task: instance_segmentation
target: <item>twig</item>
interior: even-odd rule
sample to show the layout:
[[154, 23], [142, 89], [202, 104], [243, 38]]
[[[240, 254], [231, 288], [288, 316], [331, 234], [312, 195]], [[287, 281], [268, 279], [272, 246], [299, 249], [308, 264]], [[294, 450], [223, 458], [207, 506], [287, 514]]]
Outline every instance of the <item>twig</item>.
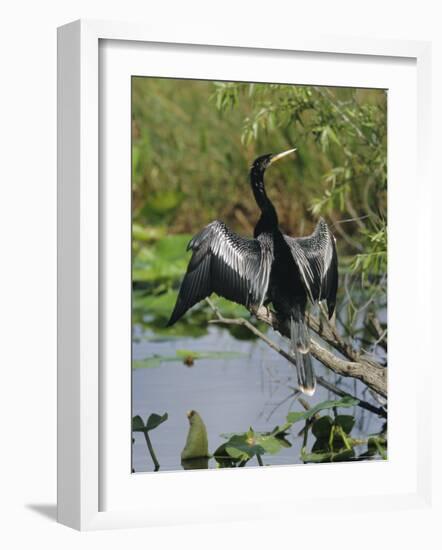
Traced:
[[360, 229], [364, 230], [366, 229], [366, 225], [365, 224], [361, 219], [361, 218], [358, 214], [349, 196], [348, 195], [345, 202], [347, 211], [348, 211]]
[[383, 330], [378, 318], [371, 312], [368, 316], [368, 322], [370, 326], [374, 332], [377, 338], [373, 345], [374, 348], [377, 345], [382, 345], [386, 350], [387, 344], [387, 329], [384, 329]]
[[330, 322], [326, 315], [323, 315], [320, 319], [307, 312], [306, 317], [307, 323], [311, 329], [327, 343], [336, 349], [349, 360], [354, 361], [359, 361], [359, 353], [353, 349], [351, 345], [341, 338], [336, 329]]
[[333, 215], [332, 213], [329, 213], [329, 216], [333, 223], [333, 226], [342, 238], [352, 247], [356, 250], [360, 251], [364, 250], [363, 249], [362, 245], [349, 235], [347, 233], [341, 226], [338, 221]]
[[320, 346], [313, 338], [311, 341], [311, 351], [312, 355], [330, 369], [338, 374], [358, 379], [383, 396], [387, 398], [387, 369], [373, 362], [369, 362], [365, 360], [355, 361], [349, 361], [340, 359], [331, 352]]
[[278, 403], [272, 408], [267, 417], [267, 422], [271, 417], [276, 411], [276, 410], [289, 400], [293, 398], [293, 402], [301, 393], [301, 390], [297, 389], [298, 388], [293, 388], [293, 392], [291, 393], [280, 402]]
[[301, 397], [299, 398], [298, 399], [299, 403], [301, 404], [306, 411], [310, 410], [310, 405], [306, 400]]
[[237, 325], [244, 326], [250, 330], [254, 334], [261, 339], [275, 351], [281, 355], [290, 362], [296, 366], [296, 362], [295, 359], [281, 348], [274, 342], [264, 334], [251, 323], [247, 320], [243, 318], [226, 318], [221, 314], [219, 310], [212, 302], [209, 297], [205, 299], [217, 316], [217, 319], [208, 321], [210, 323], [217, 324], [221, 323], [222, 324]]
[[369, 215], [362, 215], [364, 216], [360, 216], [344, 219], [340, 220], [335, 222], [330, 228], [330, 229], [334, 229], [335, 227], [336, 226], [341, 224], [348, 223], [369, 218]]
[[342, 390], [335, 385], [326, 380], [322, 377], [317, 377], [317, 383], [330, 391], [341, 397], [350, 397], [358, 400], [358, 406], [373, 413], [386, 418], [387, 414], [383, 408], [375, 406], [366, 401], [365, 401], [358, 397], [356, 397]]

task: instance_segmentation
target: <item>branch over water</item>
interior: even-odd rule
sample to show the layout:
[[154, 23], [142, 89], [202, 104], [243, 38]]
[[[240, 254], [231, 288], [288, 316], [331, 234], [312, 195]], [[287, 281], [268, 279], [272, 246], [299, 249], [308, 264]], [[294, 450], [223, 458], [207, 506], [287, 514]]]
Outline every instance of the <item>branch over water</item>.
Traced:
[[[325, 366], [341, 376], [355, 378], [360, 380], [373, 390], [382, 396], [387, 398], [387, 369], [374, 361], [362, 358], [359, 353], [340, 337], [333, 325], [327, 320], [323, 323], [312, 315], [308, 315], [307, 320], [311, 329], [328, 344], [345, 357], [343, 358], [319, 344], [315, 339], [311, 339], [310, 353]], [[223, 324], [244, 326], [292, 364], [295, 364], [294, 358], [264, 334], [245, 318], [225, 318], [208, 297], [207, 301], [218, 318], [210, 322]], [[260, 321], [265, 323], [285, 337], [290, 338], [290, 328], [287, 322], [281, 323], [275, 313], [263, 305], [258, 309], [251, 309], [251, 313]]]

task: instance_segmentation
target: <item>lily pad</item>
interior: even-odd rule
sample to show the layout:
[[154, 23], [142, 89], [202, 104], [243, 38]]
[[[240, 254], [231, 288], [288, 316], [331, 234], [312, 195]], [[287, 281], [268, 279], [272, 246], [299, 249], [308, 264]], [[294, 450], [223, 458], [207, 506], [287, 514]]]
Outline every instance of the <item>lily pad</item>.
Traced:
[[158, 240], [153, 244], [140, 247], [136, 253], [133, 261], [132, 278], [134, 282], [145, 282], [158, 283], [162, 281], [167, 281], [171, 282], [178, 281], [184, 276], [189, 258], [189, 253], [186, 249], [191, 236], [186, 234], [180, 235], [168, 235]]
[[181, 362], [191, 367], [197, 360], [218, 360], [237, 359], [246, 356], [246, 354], [241, 352], [225, 351], [203, 352], [199, 352], [188, 350], [177, 350], [175, 355], [167, 356], [161, 356], [157, 355], [141, 360], [134, 360], [132, 365], [133, 369], [144, 368], [154, 368], [158, 367], [163, 363]]
[[219, 463], [234, 462], [246, 462], [255, 456], [260, 457], [265, 454], [276, 454], [283, 448], [292, 446], [284, 437], [289, 424], [284, 424], [283, 426], [277, 427], [271, 432], [255, 432], [251, 427], [246, 433], [232, 434], [224, 434], [230, 436], [227, 442], [221, 445], [214, 453], [215, 458]]
[[168, 319], [177, 299], [177, 291], [169, 289], [168, 291], [157, 295], [153, 294], [146, 294], [142, 292], [133, 292], [133, 308], [136, 310], [143, 310], [145, 314], [152, 315], [162, 316], [165, 320]]
[[305, 411], [297, 412], [290, 412], [287, 416], [287, 421], [291, 423], [295, 423], [301, 420], [306, 420], [311, 418], [315, 415], [320, 411], [323, 410], [335, 408], [345, 408], [352, 407], [358, 404], [360, 402], [358, 400], [350, 397], [345, 397], [340, 400], [331, 400], [325, 401], [316, 405], [310, 409]]

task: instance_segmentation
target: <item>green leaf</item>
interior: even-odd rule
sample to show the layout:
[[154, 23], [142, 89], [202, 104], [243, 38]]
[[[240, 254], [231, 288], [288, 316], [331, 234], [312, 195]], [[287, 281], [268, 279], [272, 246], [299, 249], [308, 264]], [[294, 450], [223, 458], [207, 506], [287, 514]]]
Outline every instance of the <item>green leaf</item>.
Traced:
[[213, 301], [223, 316], [228, 317], [250, 317], [250, 313], [244, 306], [220, 297], [215, 297], [217, 298]]
[[133, 306], [134, 310], [143, 310], [144, 314], [159, 316], [167, 319], [171, 314], [177, 298], [178, 292], [173, 290], [168, 290], [167, 292], [157, 295], [152, 294], [146, 295], [139, 292], [133, 293]]
[[239, 461], [248, 460], [253, 457], [255, 453], [253, 453], [247, 446], [243, 446], [235, 445], [236, 446], [229, 445], [225, 445], [225, 449], [228, 455], [233, 459]]
[[312, 432], [315, 437], [320, 440], [327, 440], [330, 436], [331, 431], [333, 424], [333, 420], [329, 415], [323, 416], [317, 420], [315, 420], [312, 426]]
[[132, 228], [132, 237], [134, 241], [138, 241], [147, 242], [155, 241], [163, 237], [164, 237], [165, 229], [164, 227], [155, 227], [143, 226], [137, 223], [133, 223]]
[[276, 426], [272, 432], [256, 432], [251, 428], [246, 433], [230, 434], [223, 434], [223, 437], [229, 437], [229, 440], [218, 448], [214, 453], [215, 459], [219, 462], [228, 459], [235, 461], [247, 461], [257, 455], [261, 456], [265, 454], [277, 454], [282, 448], [286, 448], [291, 446], [290, 442], [283, 438], [287, 429], [291, 425], [287, 423], [280, 427]]
[[273, 454], [277, 454], [281, 449], [281, 444], [279, 439], [274, 436], [270, 435], [260, 435], [256, 440], [258, 445], [264, 449], [264, 453]]
[[149, 417], [145, 425], [141, 417], [138, 415], [132, 418], [132, 432], [146, 432], [154, 429], [164, 422], [168, 419], [168, 412], [161, 416], [153, 412]]
[[145, 430], [145, 426], [142, 418], [138, 415], [132, 418], [132, 431], [135, 432], [144, 432]]
[[274, 436], [278, 436], [280, 437], [286, 435], [287, 432], [290, 428], [292, 424], [289, 422], [287, 422], [283, 424], [283, 425], [275, 427], [270, 434]]
[[356, 405], [360, 402], [356, 399], [347, 396], [339, 400], [333, 400], [325, 401], [316, 405], [310, 409], [306, 411], [298, 412], [290, 412], [287, 416], [287, 421], [293, 424], [301, 420], [305, 420], [309, 419], [322, 410], [343, 407], [341, 408], [351, 407]]
[[351, 415], [337, 415], [334, 422], [342, 428], [346, 434], [350, 434], [354, 426], [355, 422], [355, 417]]
[[146, 423], [146, 431], [149, 431], [154, 429], [164, 422], [168, 419], [168, 413], [166, 412], [165, 414], [161, 416], [155, 413], [152, 413], [149, 417]]
[[367, 455], [372, 456], [378, 454], [382, 459], [387, 460], [387, 442], [385, 438], [381, 436], [376, 435], [369, 437], [367, 445]]
[[228, 444], [224, 443], [217, 448], [214, 453], [214, 457], [219, 467], [234, 467], [240, 459], [236, 459], [232, 457], [232, 455], [228, 453], [226, 449], [227, 445]]
[[191, 237], [187, 234], [179, 235], [168, 235], [149, 245], [143, 244], [134, 256], [132, 274], [133, 281], [143, 282], [176, 281], [183, 277], [186, 270], [189, 256], [187, 249], [187, 245]]

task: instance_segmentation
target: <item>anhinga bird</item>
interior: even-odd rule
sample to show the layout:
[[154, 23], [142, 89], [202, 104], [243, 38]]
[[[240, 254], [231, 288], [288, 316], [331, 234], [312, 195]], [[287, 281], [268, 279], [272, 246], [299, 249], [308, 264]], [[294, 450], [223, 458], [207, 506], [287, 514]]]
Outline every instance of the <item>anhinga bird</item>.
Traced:
[[304, 393], [311, 395], [315, 392], [315, 377], [309, 352], [310, 340], [308, 329], [304, 319], [307, 300], [314, 303], [326, 300], [329, 318], [333, 313], [335, 308], [338, 278], [335, 239], [324, 220], [320, 219], [313, 233], [309, 237], [293, 238], [283, 234], [279, 228], [277, 213], [265, 190], [264, 173], [267, 167], [297, 149], [292, 149], [276, 155], [268, 154], [261, 156], [254, 161], [250, 171], [250, 181], [255, 199], [262, 213], [254, 231], [254, 239], [242, 237], [233, 232], [221, 221], [214, 221], [192, 238], [187, 248], [193, 252], [187, 271], [180, 288], [176, 304], [167, 326], [174, 324], [195, 304], [214, 293], [250, 308], [272, 303], [279, 320], [290, 322], [290, 349], [295, 358], [299, 385]]

